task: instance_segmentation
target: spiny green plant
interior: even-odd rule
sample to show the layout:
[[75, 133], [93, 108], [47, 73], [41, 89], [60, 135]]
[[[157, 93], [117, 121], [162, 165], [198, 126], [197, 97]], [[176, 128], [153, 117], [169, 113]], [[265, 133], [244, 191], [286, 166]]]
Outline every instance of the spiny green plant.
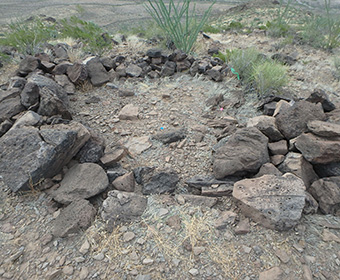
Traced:
[[280, 3], [276, 14], [274, 19], [266, 24], [268, 35], [272, 36], [273, 37], [280, 37], [284, 36], [288, 33], [290, 29], [289, 22], [292, 17], [289, 13], [291, 12], [291, 5], [293, 1], [294, 0], [288, 0], [285, 6], [283, 0], [280, 0]]
[[196, 13], [196, 8], [195, 4], [191, 9], [191, 0], [180, 0], [175, 3], [175, 0], [170, 0], [167, 5], [163, 0], [148, 0], [148, 4], [144, 6], [147, 11], [174, 44], [177, 48], [187, 53], [191, 52], [198, 35], [207, 21], [215, 2], [213, 2], [205, 12], [203, 16], [199, 19]]
[[65, 38], [70, 37], [76, 39], [80, 39], [85, 45], [85, 49], [92, 53], [97, 55], [101, 55], [105, 51], [111, 48], [112, 42], [110, 36], [106, 33], [105, 33], [103, 29], [94, 23], [85, 21], [78, 18], [78, 17], [73, 16], [70, 18], [61, 20], [60, 33], [60, 38]]
[[7, 26], [3, 36], [0, 40], [0, 45], [4, 46], [13, 47], [19, 52], [23, 54], [28, 54], [32, 55], [40, 51], [44, 48], [44, 45], [47, 41], [57, 37], [58, 34], [54, 24], [46, 23], [39, 19], [35, 18], [31, 22], [23, 21], [19, 21], [13, 22]]

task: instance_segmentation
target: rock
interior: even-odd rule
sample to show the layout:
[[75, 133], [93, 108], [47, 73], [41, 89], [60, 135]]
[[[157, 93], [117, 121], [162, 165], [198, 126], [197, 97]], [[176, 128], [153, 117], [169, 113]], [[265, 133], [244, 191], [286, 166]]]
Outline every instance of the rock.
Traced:
[[101, 62], [99, 57], [91, 57], [87, 59], [82, 63], [86, 64], [88, 75], [93, 86], [101, 86], [106, 83], [109, 82], [109, 75], [108, 73]]
[[26, 82], [27, 82], [25, 78], [20, 77], [16, 76], [10, 78], [9, 85], [7, 90], [15, 89], [19, 89], [22, 90], [26, 84]]
[[86, 267], [82, 267], [79, 274], [79, 278], [80, 280], [84, 280], [87, 279], [89, 272], [88, 268]]
[[223, 100], [224, 102], [224, 95], [222, 94], [216, 94], [208, 98], [205, 102], [206, 106], [213, 108], [214, 108], [219, 105]]
[[96, 214], [96, 211], [92, 204], [86, 200], [82, 199], [73, 202], [61, 211], [59, 216], [54, 220], [52, 222], [52, 234], [57, 237], [64, 237], [70, 234], [79, 232], [81, 230], [86, 230], [90, 226], [94, 219]]
[[287, 142], [286, 140], [282, 140], [277, 142], [268, 143], [268, 148], [271, 154], [274, 155], [284, 155], [288, 153], [288, 147]]
[[80, 63], [76, 63], [71, 66], [67, 67], [67, 74], [72, 83], [77, 84], [84, 82], [87, 79], [88, 75], [87, 69], [86, 65]]
[[11, 121], [7, 120], [6, 120], [0, 123], [0, 137], [2, 137], [12, 126], [13, 125]]
[[68, 46], [67, 44], [59, 43], [56, 45], [55, 45], [53, 50], [54, 52], [55, 57], [60, 61], [69, 59], [68, 52], [67, 53]]
[[6, 99], [0, 103], [0, 122], [11, 119], [14, 116], [25, 110], [24, 106], [22, 106], [19, 95], [18, 97], [10, 98]]
[[283, 162], [285, 158], [285, 156], [283, 155], [273, 155], [275, 156], [271, 156], [270, 159], [271, 163], [276, 166], [277, 166]]
[[259, 178], [251, 179], [244, 179], [234, 184], [233, 197], [237, 199], [239, 206], [244, 214], [260, 224], [266, 227], [280, 231], [287, 230], [295, 226], [298, 222], [301, 216], [305, 203], [305, 186], [302, 180], [289, 172], [280, 177], [273, 175], [265, 175]]
[[142, 192], [144, 195], [155, 194], [173, 193], [175, 191], [177, 184], [179, 182], [179, 178], [178, 175], [175, 171], [171, 170], [169, 172], [165, 171], [160, 172], [155, 175], [153, 175], [148, 183], [144, 184], [142, 188]]
[[123, 235], [123, 240], [124, 242], [128, 242], [134, 239], [135, 238], [135, 234], [132, 232], [125, 232]]
[[77, 158], [80, 163], [87, 163], [85, 162], [94, 163], [98, 163], [104, 154], [105, 145], [104, 140], [97, 136], [93, 135], [92, 136], [85, 144], [81, 149], [76, 156], [76, 160]]
[[314, 164], [327, 164], [336, 162], [340, 162], [340, 138], [333, 138], [329, 139], [317, 136], [310, 133], [306, 133], [299, 135], [296, 140], [295, 147], [301, 152], [305, 159]]
[[259, 276], [259, 280], [283, 280], [284, 278], [284, 274], [282, 270], [278, 267], [274, 267], [270, 269], [262, 272], [260, 272]]
[[126, 68], [124, 64], [122, 64], [118, 66], [115, 70], [116, 71], [115, 74], [119, 76], [117, 77], [125, 77], [126, 75]]
[[177, 61], [176, 64], [176, 68], [177, 72], [182, 72], [187, 70], [190, 69], [191, 65], [190, 61], [186, 59], [182, 61]]
[[282, 249], [276, 249], [275, 253], [277, 257], [281, 260], [281, 262], [286, 264], [287, 263], [289, 262], [290, 258], [286, 251]]
[[250, 232], [250, 224], [249, 219], [245, 219], [241, 220], [235, 228], [235, 234], [238, 235], [242, 235], [246, 234]]
[[193, 276], [197, 276], [199, 273], [198, 269], [194, 268], [193, 268], [189, 270], [189, 273]]
[[112, 152], [107, 153], [103, 156], [100, 158], [101, 163], [107, 167], [113, 166], [117, 163], [123, 158], [127, 155], [127, 153], [126, 149], [118, 147], [117, 148], [112, 151]]
[[56, 65], [52, 71], [52, 74], [57, 76], [59, 75], [63, 75], [67, 73], [68, 68], [72, 66], [73, 64], [67, 61], [64, 61]]
[[256, 178], [260, 177], [264, 175], [270, 175], [281, 176], [282, 174], [282, 172], [278, 169], [271, 163], [266, 163], [262, 165], [259, 171], [254, 177]]
[[167, 61], [162, 67], [161, 71], [161, 75], [162, 77], [169, 76], [173, 75], [175, 73], [176, 67], [176, 63], [171, 61]]
[[339, 124], [340, 124], [340, 108], [338, 108], [330, 112], [326, 113], [328, 122]]
[[107, 57], [100, 57], [100, 61], [101, 63], [104, 67], [106, 71], [109, 71], [115, 67], [115, 64], [112, 58], [105, 56]]
[[146, 208], [147, 204], [147, 200], [144, 196], [134, 193], [124, 192], [113, 190], [108, 193], [108, 197], [104, 200], [101, 215], [102, 219], [111, 226], [115, 223], [120, 222], [129, 222], [135, 220], [142, 215]]
[[137, 77], [141, 76], [141, 75], [143, 71], [144, 70], [140, 67], [134, 64], [129, 64], [127, 68], [126, 69], [126, 74], [131, 77]]
[[31, 106], [39, 104], [40, 96], [39, 91], [40, 93], [39, 86], [35, 83], [31, 82], [27, 82], [23, 90], [20, 95], [21, 100], [21, 104], [27, 108], [31, 107]]
[[261, 133], [257, 128], [251, 127], [249, 128], [244, 128], [237, 131], [230, 137], [226, 144], [219, 148], [218, 148], [213, 156], [213, 170], [215, 178], [220, 179], [232, 175], [239, 175], [249, 173], [256, 173], [264, 163], [268, 162], [269, 158], [267, 146], [268, 142], [268, 138]]
[[306, 191], [305, 193], [306, 197], [305, 202], [305, 206], [303, 210], [303, 213], [306, 215], [312, 214], [316, 214], [319, 207], [319, 205], [318, 203], [310, 193]]
[[26, 76], [30, 73], [36, 70], [40, 65], [40, 61], [38, 58], [28, 55], [20, 62], [18, 72], [20, 75], [21, 76]]
[[75, 86], [69, 79], [66, 75], [55, 75], [54, 78], [57, 83], [61, 86], [62, 86], [65, 91], [68, 95], [72, 95], [75, 94]]
[[227, 196], [231, 196], [233, 189], [233, 185], [228, 183], [229, 184], [214, 184], [209, 187], [202, 187], [201, 191], [201, 195], [204, 196], [220, 197]]
[[312, 94], [305, 100], [313, 103], [321, 103], [322, 107], [325, 112], [329, 112], [335, 109], [335, 105], [330, 101], [327, 95], [323, 90], [319, 89], [315, 89], [312, 93]]
[[334, 177], [324, 178], [314, 182], [308, 190], [318, 202], [320, 208], [322, 212], [326, 214], [330, 214], [340, 216], [340, 176], [336, 176]]
[[135, 92], [130, 90], [126, 90], [120, 89], [118, 91], [118, 96], [121, 97], [130, 97], [135, 96]]
[[85, 199], [90, 198], [104, 191], [108, 186], [108, 179], [106, 173], [101, 166], [93, 163], [84, 163], [82, 164], [75, 164], [72, 168], [68, 170], [60, 184], [60, 187], [51, 194], [54, 200], [60, 203], [64, 204], [68, 204], [74, 201], [81, 199]]
[[286, 172], [292, 173], [302, 179], [304, 183], [307, 188], [315, 181], [319, 178], [318, 177], [314, 171], [313, 166], [307, 161], [305, 159], [302, 155], [298, 153], [291, 152], [286, 155], [286, 156], [284, 161], [278, 167], [279, 170], [284, 173], [288, 173]]
[[93, 256], [93, 259], [99, 261], [100, 261], [104, 260], [105, 256], [102, 252], [99, 253]]
[[86, 238], [83, 244], [82, 244], [79, 250], [80, 253], [84, 255], [87, 254], [90, 248], [90, 244]]
[[162, 51], [161, 49], [153, 48], [148, 50], [147, 49], [146, 55], [150, 57], [151, 58], [158, 58], [162, 57]]
[[20, 96], [21, 90], [16, 88], [15, 88], [8, 90], [4, 90], [0, 89], [0, 105], [4, 100], [8, 99], [15, 98]]
[[128, 138], [128, 140], [122, 143], [128, 150], [132, 155], [139, 155], [143, 153], [145, 151], [149, 149], [152, 145], [151, 141], [149, 140], [149, 136], [142, 136], [140, 137], [132, 137]]
[[115, 179], [112, 183], [113, 187], [118, 190], [128, 192], [134, 192], [135, 188], [135, 180], [133, 172], [129, 172]]
[[253, 117], [253, 118], [248, 121], [247, 126], [248, 127], [255, 127], [261, 131], [262, 133], [268, 137], [270, 142], [272, 142], [279, 141], [283, 139], [283, 136], [277, 128], [275, 123], [275, 119], [274, 117], [262, 115], [262, 116]]
[[323, 241], [328, 242], [332, 242], [332, 241], [340, 243], [340, 237], [338, 237], [338, 236], [327, 229], [324, 229], [322, 236]]
[[225, 229], [229, 226], [234, 224], [238, 216], [237, 214], [231, 211], [224, 211], [222, 212], [221, 212], [216, 220], [215, 219], [214, 225], [216, 229], [221, 230]]
[[221, 71], [222, 67], [220, 66], [215, 66], [210, 69], [206, 71], [206, 74], [213, 80], [217, 82], [223, 81], [222, 80], [223, 76], [222, 75], [220, 71]]
[[[211, 208], [217, 204], [218, 200], [216, 197], [205, 197], [200, 195], [182, 194], [180, 196], [182, 200], [183, 198], [184, 203], [188, 203], [195, 206], [206, 207], [207, 207]], [[177, 197], [179, 201], [179, 197], [177, 195]]]
[[55, 64], [47, 61], [43, 61], [42, 59], [41, 64], [40, 66], [42, 70], [46, 73], [51, 73], [53, 70], [55, 66]]
[[162, 142], [164, 144], [168, 144], [170, 143], [179, 141], [185, 138], [187, 133], [187, 131], [183, 128], [179, 129], [176, 129], [167, 131], [163, 131], [156, 134], [152, 136], [152, 139]]
[[308, 129], [315, 135], [323, 137], [330, 137], [328, 138], [335, 137], [340, 137], [340, 124], [336, 124], [327, 122], [319, 121], [311, 121], [307, 123], [307, 125]]
[[214, 176], [199, 175], [195, 175], [195, 176], [185, 181], [186, 185], [187, 183], [189, 187], [195, 188], [200, 190], [204, 187], [216, 187], [216, 185], [224, 185], [233, 186], [236, 181], [240, 180], [240, 178], [234, 177], [229, 177], [222, 180], [218, 180], [213, 177]]
[[67, 265], [69, 266], [64, 266], [62, 270], [63, 274], [68, 275], [66, 276], [70, 276], [74, 273], [74, 269], [73, 266]]
[[297, 101], [294, 105], [284, 110], [281, 110], [279, 114], [276, 117], [276, 125], [282, 134], [284, 135], [286, 139], [290, 139], [296, 137], [302, 133], [308, 131], [307, 123], [312, 120], [324, 120], [326, 117], [323, 111], [321, 104], [315, 104], [305, 101]]
[[0, 138], [0, 168], [4, 181], [13, 192], [30, 189], [30, 184], [35, 184], [45, 178], [50, 178], [58, 174], [61, 170], [79, 150], [85, 143], [89, 139], [90, 135], [86, 128], [80, 124], [72, 121], [69, 125], [62, 125], [44, 126], [39, 129], [31, 127], [26, 127], [9, 130], [4, 136]]
[[139, 111], [138, 107], [132, 104], [128, 104], [124, 106], [119, 113], [120, 114], [118, 116], [120, 120], [137, 120], [138, 118], [138, 113], [139, 115], [138, 109]]
[[314, 164], [314, 169], [318, 176], [322, 178], [325, 177], [340, 176], [340, 162], [334, 162], [336, 163], [322, 164]]
[[42, 117], [38, 114], [33, 111], [27, 111], [24, 115], [15, 122], [12, 128], [19, 128], [27, 126], [36, 126], [42, 123]]
[[120, 176], [121, 176], [127, 173], [128, 171], [120, 166], [121, 165], [116, 165], [114, 168], [107, 170], [107, 174], [109, 181], [110, 184], [117, 178]]
[[181, 225], [182, 221], [180, 216], [176, 215], [172, 215], [174, 216], [170, 216], [166, 221], [166, 224], [173, 229], [177, 231], [179, 231], [181, 229]]

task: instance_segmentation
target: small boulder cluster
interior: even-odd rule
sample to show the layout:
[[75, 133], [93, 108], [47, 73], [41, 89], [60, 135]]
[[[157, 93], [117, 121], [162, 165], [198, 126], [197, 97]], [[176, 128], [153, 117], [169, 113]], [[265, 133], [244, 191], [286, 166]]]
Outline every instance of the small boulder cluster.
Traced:
[[[267, 227], [279, 230], [286, 230], [296, 225], [303, 212], [307, 214], [314, 213], [319, 209], [325, 214], [340, 215], [340, 110], [333, 105], [323, 91], [315, 90], [308, 99], [290, 102], [283, 100], [265, 105], [276, 109], [267, 111], [269, 115], [258, 116], [249, 120], [246, 127], [240, 129], [220, 141], [213, 155], [213, 171], [215, 179], [220, 180], [221, 186], [225, 186], [223, 180], [227, 182], [230, 177], [235, 181], [228, 185], [232, 187], [232, 194], [245, 214], [261, 224]], [[240, 180], [235, 180], [234, 176], [239, 177], [248, 178]]]

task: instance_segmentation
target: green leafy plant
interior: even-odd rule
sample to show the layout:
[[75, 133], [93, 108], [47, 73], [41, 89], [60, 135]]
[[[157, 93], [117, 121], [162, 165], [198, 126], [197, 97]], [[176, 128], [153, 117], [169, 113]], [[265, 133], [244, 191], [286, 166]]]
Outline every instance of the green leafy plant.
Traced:
[[60, 35], [61, 38], [72, 37], [70, 38], [78, 39], [85, 44], [85, 49], [93, 54], [100, 55], [107, 50], [111, 48], [112, 44], [111, 38], [108, 34], [104, 32], [104, 30], [94, 23], [85, 21], [78, 18], [78, 17], [73, 16], [70, 18], [61, 20]]
[[57, 37], [57, 32], [54, 24], [46, 23], [36, 18], [29, 22], [25, 21], [21, 21], [13, 22], [7, 26], [6, 30], [2, 38], [0, 38], [0, 45], [5, 46], [12, 47], [16, 49], [19, 53], [32, 55], [42, 50], [44, 46], [47, 41]]
[[252, 71], [252, 79], [254, 82], [258, 92], [261, 95], [265, 95], [271, 92], [271, 91], [278, 90], [287, 84], [287, 67], [275, 61], [271, 60], [267, 60], [262, 63], [259, 63], [255, 65]]
[[176, 47], [187, 53], [191, 51], [199, 33], [207, 21], [213, 6], [215, 2], [213, 2], [205, 12], [202, 18], [198, 19], [196, 12], [195, 4], [192, 9], [190, 6], [192, 0], [179, 0], [176, 4], [174, 0], [170, 0], [168, 5], [162, 0], [148, 0], [148, 5], [144, 5], [147, 11], [166, 34]]

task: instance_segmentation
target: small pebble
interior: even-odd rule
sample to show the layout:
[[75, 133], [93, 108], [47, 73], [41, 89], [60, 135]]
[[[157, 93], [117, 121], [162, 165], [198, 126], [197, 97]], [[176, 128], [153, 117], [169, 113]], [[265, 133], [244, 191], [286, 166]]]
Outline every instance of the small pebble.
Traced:
[[132, 232], [125, 232], [123, 235], [123, 240], [124, 242], [128, 242], [134, 239], [135, 238], [135, 234]]
[[102, 252], [100, 253], [99, 253], [93, 256], [93, 260], [94, 258], [95, 260], [100, 261], [104, 259], [105, 257], [105, 256]]
[[198, 269], [194, 268], [193, 268], [189, 270], [189, 273], [193, 276], [195, 276], [199, 274], [199, 273]]
[[73, 274], [74, 270], [75, 269], [71, 266], [65, 266], [62, 270], [62, 271], [65, 275], [70, 276]]
[[149, 265], [153, 264], [154, 261], [153, 260], [149, 258], [146, 258], [141, 262], [145, 265]]

